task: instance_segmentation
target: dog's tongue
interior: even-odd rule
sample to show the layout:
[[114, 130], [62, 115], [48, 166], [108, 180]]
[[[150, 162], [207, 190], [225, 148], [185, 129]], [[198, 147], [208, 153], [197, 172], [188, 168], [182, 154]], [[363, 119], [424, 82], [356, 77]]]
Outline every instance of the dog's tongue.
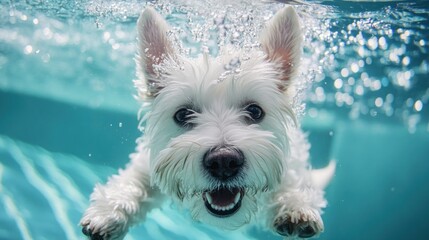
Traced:
[[226, 188], [222, 188], [220, 189], [211, 191], [210, 193], [209, 191], [210, 196], [212, 199], [212, 204], [214, 204], [218, 206], [226, 206], [232, 204], [230, 203], [234, 203], [235, 198], [239, 192], [239, 189], [237, 188], [231, 189], [231, 190]]

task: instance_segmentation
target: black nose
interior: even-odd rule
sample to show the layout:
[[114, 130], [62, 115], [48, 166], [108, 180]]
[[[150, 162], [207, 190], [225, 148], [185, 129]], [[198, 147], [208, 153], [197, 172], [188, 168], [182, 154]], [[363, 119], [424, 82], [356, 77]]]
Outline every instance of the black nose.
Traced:
[[213, 177], [224, 181], [229, 179], [237, 175], [240, 170], [243, 166], [244, 162], [244, 155], [239, 149], [231, 147], [222, 147], [216, 148], [210, 150], [204, 155], [203, 162], [204, 167]]

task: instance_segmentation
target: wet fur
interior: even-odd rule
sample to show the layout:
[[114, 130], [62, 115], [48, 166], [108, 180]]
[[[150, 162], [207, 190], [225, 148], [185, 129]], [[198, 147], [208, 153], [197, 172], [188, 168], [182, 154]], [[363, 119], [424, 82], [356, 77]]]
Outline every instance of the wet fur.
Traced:
[[[250, 53], [227, 49], [216, 59], [205, 54], [195, 59], [189, 59], [177, 54], [167, 36], [168, 26], [164, 19], [150, 7], [143, 11], [138, 21], [139, 50], [136, 61], [138, 78], [135, 83], [141, 99], [146, 103], [143, 110], [147, 112], [140, 122], [145, 134], [138, 140], [137, 149], [126, 168], [110, 178], [106, 185], [97, 185], [91, 196], [91, 203], [81, 220], [83, 232], [92, 239], [122, 239], [133, 224], [144, 219], [147, 212], [161, 204], [161, 199], [172, 198], [178, 204], [189, 210], [193, 219], [224, 229], [234, 230], [262, 216], [266, 227], [284, 236], [308, 238], [323, 232], [322, 210], [326, 205], [323, 189], [333, 174], [335, 167], [334, 163], [312, 175], [308, 161], [309, 145], [305, 135], [299, 128], [291, 107], [292, 98], [289, 89], [296, 79], [301, 53], [302, 36], [297, 15], [292, 7], [281, 9], [270, 21], [261, 35], [261, 48]], [[233, 146], [241, 150], [245, 157], [245, 164], [242, 171], [231, 181], [223, 182], [213, 178], [202, 167], [201, 160], [207, 151], [218, 146]], [[219, 218], [208, 212], [202, 199], [202, 192], [220, 187], [232, 188], [237, 187], [246, 189], [239, 211], [227, 218]], [[246, 120], [248, 114], [244, 109], [249, 103], [257, 103], [265, 112], [264, 120], [256, 124], [249, 124]], [[173, 117], [177, 110], [183, 107], [191, 109], [194, 113], [190, 127], [178, 126]], [[236, 68], [226, 70], [225, 66], [238, 62]]]

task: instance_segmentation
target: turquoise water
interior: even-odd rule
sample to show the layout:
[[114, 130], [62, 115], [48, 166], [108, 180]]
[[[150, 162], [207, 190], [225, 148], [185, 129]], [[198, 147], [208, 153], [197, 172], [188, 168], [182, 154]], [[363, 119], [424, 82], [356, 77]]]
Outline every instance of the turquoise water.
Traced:
[[[0, 239], [83, 239], [78, 223], [95, 183], [104, 181], [126, 163], [139, 135], [137, 118], [138, 104], [133, 98], [135, 39], [135, 22], [145, 3], [138, 1], [0, 1]], [[303, 127], [309, 134], [313, 164], [317, 167], [325, 165], [330, 158], [338, 161], [337, 174], [326, 192], [329, 205], [324, 214], [325, 232], [318, 238], [331, 240], [366, 239], [425, 239], [429, 228], [429, 93], [429, 1], [292, 1], [302, 19], [305, 34], [302, 77], [305, 81], [296, 100], [296, 111], [302, 118]], [[181, 52], [191, 56], [198, 55], [204, 47], [215, 55], [219, 45], [231, 44], [242, 47], [250, 46], [264, 22], [284, 4], [270, 1], [238, 1], [225, 6], [217, 1], [154, 1], [153, 5], [167, 18], [177, 39], [182, 39]], [[257, 227], [234, 232], [224, 232], [192, 222], [167, 203], [162, 209], [151, 212], [146, 222], [132, 229], [126, 239], [182, 239], [282, 239]]]

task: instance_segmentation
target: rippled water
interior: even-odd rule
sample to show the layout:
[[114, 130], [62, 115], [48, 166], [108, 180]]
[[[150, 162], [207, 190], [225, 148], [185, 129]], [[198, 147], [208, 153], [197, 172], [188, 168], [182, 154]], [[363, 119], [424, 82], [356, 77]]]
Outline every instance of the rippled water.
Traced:
[[[153, 1], [146, 3], [139, 1], [41, 1], [0, 1], [0, 102], [0, 183], [0, 226], [0, 239], [76, 239], [81, 234], [76, 226], [94, 182], [101, 181], [125, 163], [137, 135], [135, 115], [139, 107], [133, 98], [134, 63], [137, 17], [146, 4], [152, 5], [165, 16], [172, 28], [171, 36], [181, 53], [194, 57], [205, 51], [217, 56], [220, 47], [227, 45], [248, 49], [257, 48], [259, 33], [264, 24], [284, 3], [273, 1]], [[429, 209], [420, 204], [429, 199], [427, 184], [429, 172], [427, 163], [429, 135], [429, 1], [285, 1], [295, 6], [300, 16], [305, 34], [303, 62], [294, 110], [302, 117], [304, 128], [308, 129], [317, 158], [337, 158], [343, 165], [328, 195], [332, 206], [326, 210], [327, 230], [321, 239], [362, 239], [356, 236], [366, 228], [352, 227], [346, 222], [363, 221], [373, 224], [364, 239], [405, 239], [406, 234], [396, 234], [396, 238], [385, 232], [394, 231], [401, 220], [416, 226], [413, 237], [421, 237], [420, 233], [429, 226], [420, 219], [416, 209], [427, 216]], [[187, 221], [168, 206], [165, 211], [155, 212], [147, 223], [129, 237], [137, 239], [139, 234], [149, 235], [154, 239], [165, 237], [186, 238], [187, 230], [181, 229], [175, 220]], [[223, 233], [197, 225], [191, 232], [200, 239], [220, 239]], [[348, 204], [368, 202], [358, 207], [362, 213], [365, 209], [379, 210], [390, 219], [366, 218], [351, 210], [354, 206]], [[413, 205], [412, 211], [417, 222], [410, 222], [413, 216], [376, 206], [377, 198], [396, 210], [404, 202]], [[354, 195], [347, 192], [353, 176], [353, 183], [362, 182], [362, 191], [371, 195], [361, 199], [359, 194]], [[235, 237], [270, 236], [261, 229], [230, 236]], [[47, 215], [45, 222], [37, 222], [39, 215]], [[385, 185], [367, 189], [375, 182]], [[377, 225], [372, 219], [382, 221], [385, 225]], [[364, 171], [367, 175], [362, 178], [358, 173]], [[116, 152], [109, 144], [117, 144]], [[355, 230], [352, 234], [340, 229]], [[388, 194], [400, 194], [401, 199]], [[119, 141], [108, 142], [109, 137]]]

